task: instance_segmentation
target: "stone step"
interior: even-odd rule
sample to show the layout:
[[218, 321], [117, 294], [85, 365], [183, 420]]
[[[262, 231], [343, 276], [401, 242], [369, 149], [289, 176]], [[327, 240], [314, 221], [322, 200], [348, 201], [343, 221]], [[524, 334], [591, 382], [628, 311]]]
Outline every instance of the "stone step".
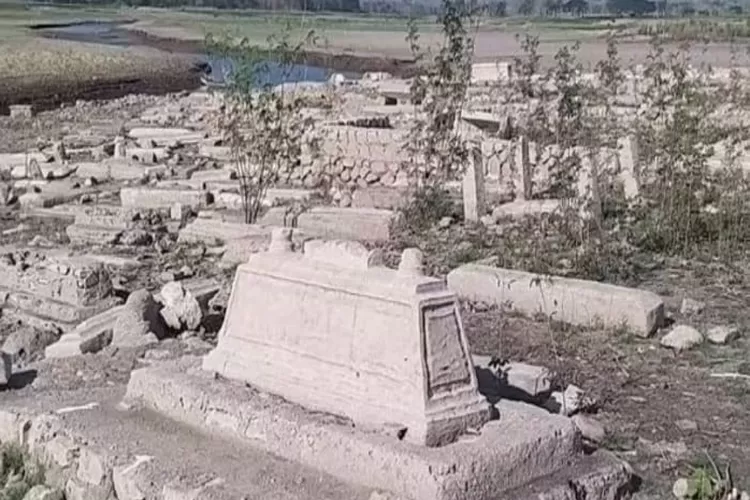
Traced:
[[[372, 492], [366, 488], [349, 485], [321, 472], [279, 458], [243, 443], [207, 435], [147, 410], [118, 406], [123, 387], [103, 388], [32, 396], [4, 404], [0, 410], [0, 438], [17, 441], [23, 435], [24, 444], [48, 466], [47, 480], [64, 489], [68, 500], [104, 500], [115, 497], [121, 500], [152, 499], [164, 500], [189, 499], [214, 500], [266, 499], [289, 500], [367, 500]], [[28, 433], [18, 432], [27, 425]]]
[[5, 298], [4, 303], [0, 301], [0, 305], [3, 305], [3, 316], [17, 318], [23, 322], [38, 326], [47, 326], [51, 323], [59, 327], [64, 331], [68, 331], [81, 322], [113, 307], [119, 303], [118, 299], [113, 298], [105, 299], [96, 304], [88, 306], [76, 306], [53, 300], [42, 298], [25, 293], [10, 290], [0, 287], [0, 299]]
[[72, 244], [77, 245], [97, 244], [98, 245], [108, 245], [116, 243], [123, 232], [123, 229], [112, 227], [93, 226], [73, 224], [66, 227], [66, 233]]
[[[416, 500], [495, 500], [503, 492], [529, 485], [535, 478], [541, 480], [567, 468], [582, 457], [580, 435], [570, 420], [529, 405], [505, 401], [498, 404], [499, 419], [484, 426], [478, 434], [442, 447], [423, 447], [402, 441], [385, 429], [355, 429], [348, 420], [330, 415], [309, 412], [298, 406], [238, 383], [216, 378], [201, 369], [198, 361], [186, 359], [132, 372], [125, 401], [151, 409], [201, 430], [248, 443], [260, 449], [310, 467], [316, 467], [344, 481], [390, 492], [401, 498]], [[612, 500], [608, 497], [586, 496], [592, 500]], [[591, 470], [584, 468], [581, 474], [592, 474]]]

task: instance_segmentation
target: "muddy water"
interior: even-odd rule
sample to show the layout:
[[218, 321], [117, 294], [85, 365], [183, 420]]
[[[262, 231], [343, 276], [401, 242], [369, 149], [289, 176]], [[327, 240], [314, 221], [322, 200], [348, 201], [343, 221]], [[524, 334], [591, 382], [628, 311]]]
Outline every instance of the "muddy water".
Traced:
[[[59, 25], [39, 25], [31, 28], [38, 30], [40, 35], [48, 38], [125, 47], [140, 45], [142, 38], [122, 26], [132, 21], [113, 22], [105, 21], [88, 21]], [[269, 62], [263, 65], [264, 70], [259, 76], [260, 82], [274, 85], [279, 83], [307, 81], [314, 82], [322, 82], [327, 80], [333, 72], [330, 68], [305, 64], [298, 64], [282, 68], [277, 64]], [[193, 52], [197, 64], [206, 70], [206, 78], [217, 83], [223, 83], [226, 77], [231, 74], [233, 67], [232, 60], [214, 58], [205, 53]], [[356, 77], [357, 73], [347, 72], [349, 77]]]

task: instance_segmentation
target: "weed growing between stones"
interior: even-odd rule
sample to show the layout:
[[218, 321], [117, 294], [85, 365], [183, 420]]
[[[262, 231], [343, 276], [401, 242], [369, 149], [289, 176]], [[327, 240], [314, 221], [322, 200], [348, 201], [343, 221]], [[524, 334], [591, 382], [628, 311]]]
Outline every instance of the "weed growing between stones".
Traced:
[[[692, 68], [688, 45], [668, 50], [662, 40], [655, 37], [644, 68], [625, 68], [619, 58], [616, 31], [608, 37], [607, 56], [596, 67], [592, 78], [582, 78], [584, 69], [577, 56], [578, 45], [561, 47], [548, 68], [542, 68], [538, 37], [528, 36], [520, 38], [521, 55], [512, 62], [513, 80], [499, 80], [491, 90], [493, 106], [510, 125], [497, 134], [524, 141], [535, 151], [536, 161], [523, 164], [525, 184], [513, 194], [516, 198], [561, 200], [556, 212], [513, 221], [496, 218], [482, 227], [439, 229], [439, 222], [449, 211], [436, 201], [424, 203], [428, 196], [439, 196], [439, 189], [416, 194], [412, 202], [403, 208], [394, 246], [417, 244], [427, 252], [444, 256], [445, 263], [432, 266], [435, 271], [454, 265], [457, 247], [465, 257], [498, 256], [499, 266], [630, 284], [642, 271], [655, 268], [667, 257], [733, 260], [743, 253], [748, 240], [747, 221], [750, 180], [738, 161], [748, 139], [742, 111], [750, 95], [737, 70], [724, 80], [713, 79], [710, 67]], [[446, 42], [436, 57], [429, 61], [419, 49], [417, 30], [412, 28], [406, 38], [425, 65], [424, 77], [415, 79], [411, 100], [423, 103], [420, 122], [413, 128], [409, 143], [419, 186], [437, 185], [460, 179], [471, 147], [456, 127], [466, 100], [471, 58], [471, 29], [478, 19], [464, 3], [445, 0], [441, 19]], [[621, 162], [613, 160], [627, 138], [636, 144], [634, 172], [623, 172]], [[643, 76], [634, 89], [624, 89], [629, 73]], [[627, 174], [634, 178], [629, 189], [624, 180]], [[720, 148], [724, 152], [718, 165], [715, 159]]]
[[29, 490], [38, 485], [44, 484], [45, 473], [43, 467], [18, 446], [11, 443], [5, 443], [0, 446], [0, 500], [22, 500]]
[[[287, 80], [304, 47], [312, 43], [314, 34], [310, 32], [302, 41], [292, 42], [288, 30], [280, 35], [269, 37], [267, 48], [252, 46], [247, 39], [237, 40], [230, 35], [208, 37], [207, 44], [211, 53], [232, 61], [234, 67], [224, 97], [224, 102], [218, 118], [218, 126], [231, 150], [231, 154], [236, 168], [246, 223], [254, 223], [258, 219], [267, 190], [283, 179], [288, 180], [302, 165], [302, 155], [315, 157], [318, 150], [318, 140], [314, 133], [314, 119], [303, 112], [310, 97], [295, 89], [290, 89], [283, 85], [274, 87], [268, 76], [272, 71], [279, 74], [283, 82]], [[311, 180], [311, 184], [317, 185], [316, 178]]]

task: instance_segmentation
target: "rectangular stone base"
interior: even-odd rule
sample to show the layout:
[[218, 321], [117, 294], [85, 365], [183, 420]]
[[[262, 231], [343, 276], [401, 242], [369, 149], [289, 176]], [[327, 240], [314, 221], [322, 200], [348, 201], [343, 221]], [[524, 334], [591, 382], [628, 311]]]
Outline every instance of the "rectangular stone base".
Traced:
[[43, 325], [52, 323], [67, 331], [79, 323], [119, 304], [121, 300], [114, 298], [105, 299], [96, 304], [88, 306], [77, 306], [20, 292], [7, 290], [0, 286], [0, 298], [5, 297], [3, 314], [17, 318], [26, 323], [33, 325]]
[[[127, 403], [144, 406], [176, 420], [209, 432], [248, 443], [261, 450], [320, 470], [353, 484], [385, 490], [409, 500], [495, 500], [513, 489], [526, 487], [535, 480], [562, 472], [582, 458], [580, 436], [569, 419], [522, 403], [502, 402], [498, 406], [500, 417], [484, 426], [478, 435], [466, 436], [459, 442], [438, 448], [417, 446], [399, 440], [394, 430], [354, 428], [350, 421], [331, 415], [311, 412], [274, 396], [259, 392], [242, 384], [217, 379], [199, 369], [199, 361], [166, 363], [158, 367], [137, 370], [132, 373], [126, 396]], [[613, 462], [612, 470], [620, 471], [616, 481], [619, 487], [627, 475], [620, 462]], [[538, 497], [534, 495], [525, 498], [575, 498], [571, 496]], [[615, 498], [590, 495], [585, 498], [592, 500]], [[561, 484], [566, 485], [573, 478], [567, 477]]]
[[66, 227], [66, 233], [72, 244], [77, 245], [86, 245], [90, 244], [99, 245], [109, 245], [117, 242], [124, 230], [117, 228], [93, 226], [85, 226], [73, 224]]

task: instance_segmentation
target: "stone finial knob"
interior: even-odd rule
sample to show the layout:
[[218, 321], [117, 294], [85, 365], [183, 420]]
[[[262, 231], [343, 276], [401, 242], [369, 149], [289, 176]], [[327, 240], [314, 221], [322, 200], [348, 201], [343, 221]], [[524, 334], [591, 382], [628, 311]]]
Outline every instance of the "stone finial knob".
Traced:
[[268, 251], [271, 252], [293, 252], [292, 235], [292, 229], [287, 227], [282, 227], [280, 228], [276, 228], [272, 230], [271, 241]]
[[418, 248], [408, 248], [403, 251], [399, 265], [398, 272], [403, 275], [419, 276], [423, 275], [423, 254]]

